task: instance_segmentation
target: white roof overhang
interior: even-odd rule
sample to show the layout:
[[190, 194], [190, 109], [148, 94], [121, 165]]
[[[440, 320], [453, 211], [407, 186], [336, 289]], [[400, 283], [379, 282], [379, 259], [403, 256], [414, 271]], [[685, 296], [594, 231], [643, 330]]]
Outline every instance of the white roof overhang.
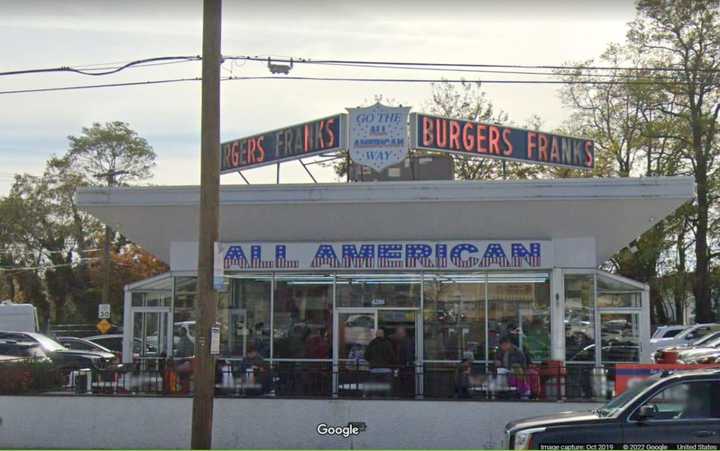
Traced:
[[[597, 263], [601, 263], [681, 205], [694, 197], [694, 183], [691, 177], [658, 177], [654, 178], [597, 178], [478, 182], [450, 182], [444, 181], [282, 185], [222, 185], [220, 195], [220, 241], [315, 241], [512, 239], [595, 238]], [[197, 241], [200, 191], [198, 185], [132, 188], [90, 188], [82, 190], [77, 197], [79, 206], [165, 261], [169, 260], [170, 242]]]

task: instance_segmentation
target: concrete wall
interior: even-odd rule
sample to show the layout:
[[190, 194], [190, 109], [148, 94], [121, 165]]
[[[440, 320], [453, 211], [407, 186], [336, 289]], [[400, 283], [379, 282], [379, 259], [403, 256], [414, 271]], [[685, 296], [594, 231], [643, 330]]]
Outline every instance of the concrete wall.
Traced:
[[[586, 410], [597, 406], [589, 403], [546, 403], [451, 401], [381, 401], [250, 399], [216, 399], [214, 414], [214, 448], [321, 448], [330, 449], [389, 448], [491, 448], [501, 446], [504, 426], [511, 419], [570, 410]], [[188, 448], [190, 441], [191, 407], [192, 400], [188, 398], [49, 396], [0, 396], [0, 448], [95, 448]], [[319, 436], [316, 431], [318, 424], [345, 425], [352, 420], [367, 423], [367, 430], [350, 438]]]

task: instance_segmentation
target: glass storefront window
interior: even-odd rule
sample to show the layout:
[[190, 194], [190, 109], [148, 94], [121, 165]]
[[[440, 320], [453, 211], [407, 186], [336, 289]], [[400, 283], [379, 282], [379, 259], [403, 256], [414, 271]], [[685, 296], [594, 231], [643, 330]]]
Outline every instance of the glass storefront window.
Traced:
[[595, 361], [594, 338], [594, 274], [566, 274], [564, 279], [565, 295], [565, 319], [566, 361], [571, 362], [582, 362], [591, 363]]
[[472, 353], [474, 360], [485, 360], [485, 274], [426, 274], [424, 280], [424, 359], [429, 360], [461, 360], [465, 353]]
[[[229, 356], [243, 356], [251, 346], [266, 358], [270, 358], [270, 340], [273, 335], [274, 357], [282, 359], [332, 359], [333, 293], [338, 307], [374, 309], [403, 308], [419, 308], [421, 293], [424, 298], [422, 355], [425, 360], [456, 361], [471, 353], [475, 361], [493, 361], [501, 338], [508, 337], [523, 351], [530, 362], [540, 362], [550, 357], [550, 283], [548, 274], [524, 272], [508, 273], [388, 273], [295, 274], [291, 273], [232, 275], [228, 292], [219, 296], [218, 320], [221, 324], [221, 354]], [[597, 284], [597, 307], [602, 311], [640, 307], [642, 290], [621, 280], [599, 273], [565, 274], [565, 314], [566, 358], [568, 362], [595, 362], [595, 284]], [[171, 277], [155, 280], [131, 293], [132, 307], [173, 307], [175, 344], [183, 328], [194, 342], [195, 308], [197, 282], [195, 276], [178, 276], [174, 278], [175, 299], [171, 299]], [[603, 347], [610, 342], [616, 322], [601, 324]], [[636, 319], [628, 323], [632, 330], [629, 341], [636, 340]], [[275, 286], [274, 312], [270, 311], [271, 290]], [[270, 314], [274, 315], [274, 332], [270, 333]]]
[[141, 288], [132, 289], [131, 300], [132, 307], [168, 307], [171, 305], [172, 289], [172, 277], [168, 274], [152, 278], [143, 282]]
[[137, 307], [169, 307], [171, 303], [171, 291], [169, 288], [168, 290], [138, 291], [132, 293], [132, 306]]
[[272, 281], [272, 276], [255, 275], [251, 276], [233, 276], [230, 280], [230, 291], [225, 295], [219, 297], [217, 316], [221, 331], [221, 345], [220, 354], [226, 356], [245, 356], [249, 350], [256, 350], [259, 356], [266, 358], [270, 358], [270, 305]]
[[636, 307], [640, 306], [642, 290], [630, 285], [614, 279], [598, 274], [597, 281], [598, 308], [615, 308]]
[[548, 359], [550, 355], [550, 317], [549, 302], [550, 294], [548, 273], [516, 273], [514, 274], [488, 274], [488, 331], [490, 359], [494, 360], [501, 340], [506, 337], [525, 354], [527, 362], [540, 362]]
[[378, 273], [376, 274], [363, 274], [337, 275], [337, 307], [420, 307], [421, 274], [406, 274]]
[[301, 359], [331, 359], [331, 354], [333, 310], [332, 312], [333, 277], [325, 275], [306, 275], [288, 274], [276, 276], [273, 321], [273, 337], [274, 343], [273, 358]]
[[193, 293], [197, 291], [197, 278], [194, 276], [179, 276], [175, 278], [175, 291], [178, 292], [193, 292]]
[[[175, 289], [174, 310], [173, 314], [174, 320], [174, 342], [179, 342], [179, 328], [185, 328], [187, 332], [189, 328], [194, 328], [195, 316], [196, 284], [196, 277], [175, 277]], [[191, 339], [194, 343], [194, 335], [190, 335]]]
[[600, 312], [601, 336], [601, 361], [603, 364], [621, 362], [638, 362], [640, 353], [639, 350], [639, 313], [612, 313]]

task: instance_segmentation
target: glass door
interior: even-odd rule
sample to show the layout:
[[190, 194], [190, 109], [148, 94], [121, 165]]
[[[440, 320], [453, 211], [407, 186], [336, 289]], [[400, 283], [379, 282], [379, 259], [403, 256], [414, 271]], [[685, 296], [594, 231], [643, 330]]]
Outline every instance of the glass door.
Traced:
[[172, 332], [169, 328], [169, 309], [159, 308], [148, 308], [146, 309], [134, 309], [133, 314], [133, 355], [142, 359], [153, 358], [159, 358], [170, 355], [169, 336]]
[[[419, 321], [419, 315], [415, 309], [368, 308], [338, 308], [334, 314], [333, 379], [334, 393], [338, 396], [360, 396], [364, 397], [377, 395], [399, 397], [414, 397], [419, 391], [420, 387], [416, 387], [416, 375], [419, 362], [417, 357]], [[385, 338], [385, 342], [375, 346], [372, 357], [367, 354], [368, 346], [379, 334], [380, 330]]]
[[350, 396], [362, 393], [367, 378], [368, 364], [365, 358], [365, 352], [369, 344], [375, 336], [378, 325], [378, 318], [377, 309], [339, 308], [334, 315], [333, 374], [333, 382], [334, 388], [333, 392], [339, 396]]
[[640, 312], [634, 312], [605, 310], [601, 310], [599, 315], [600, 345], [600, 360], [602, 364], [615, 363], [626, 363], [639, 362], [640, 358]]
[[418, 315], [416, 310], [393, 310], [379, 309], [377, 313], [378, 326], [390, 340], [394, 349], [394, 386], [392, 390], [394, 396], [406, 398], [415, 396], [417, 392], [416, 385], [416, 376], [419, 365], [417, 358], [417, 331], [420, 330], [417, 323]]

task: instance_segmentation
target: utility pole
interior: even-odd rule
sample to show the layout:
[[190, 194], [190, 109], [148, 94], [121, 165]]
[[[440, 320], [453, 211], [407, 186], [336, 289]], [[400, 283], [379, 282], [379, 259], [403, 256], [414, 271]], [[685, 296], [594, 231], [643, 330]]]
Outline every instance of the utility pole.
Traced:
[[221, 48], [221, 19], [222, 5], [221, 0], [204, 0], [203, 7], [202, 97], [201, 118], [201, 170], [198, 268], [196, 314], [197, 320], [196, 324], [194, 386], [191, 445], [192, 449], [210, 449], [212, 445], [212, 432], [215, 377], [214, 360], [210, 353], [210, 338], [211, 328], [216, 320], [217, 296], [213, 288], [214, 243], [219, 239], [219, 175], [220, 153], [220, 84]]

